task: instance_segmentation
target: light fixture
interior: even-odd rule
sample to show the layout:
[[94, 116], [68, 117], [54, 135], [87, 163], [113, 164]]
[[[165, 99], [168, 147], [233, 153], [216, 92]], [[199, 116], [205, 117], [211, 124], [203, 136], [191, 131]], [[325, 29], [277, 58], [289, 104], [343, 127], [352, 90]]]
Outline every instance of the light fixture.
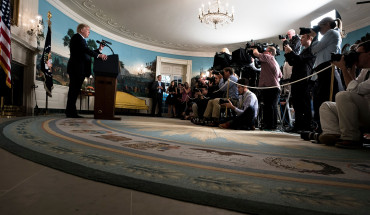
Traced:
[[217, 25], [221, 25], [222, 26], [229, 23], [233, 22], [234, 18], [234, 8], [232, 7], [231, 13], [229, 13], [228, 8], [228, 4], [226, 4], [224, 8], [219, 1], [221, 0], [217, 0], [212, 3], [208, 1], [208, 9], [206, 13], [204, 9], [204, 4], [202, 4], [202, 6], [199, 10], [199, 15], [198, 17], [201, 22], [206, 24], [213, 25], [215, 29], [217, 29]]
[[43, 20], [41, 16], [37, 16], [36, 19], [36, 21], [33, 19], [30, 20], [30, 24], [29, 29], [27, 32], [28, 35], [32, 36], [36, 36], [37, 42], [39, 46], [40, 41], [43, 40], [44, 40], [44, 34], [43, 29], [44, 31], [44, 25]]

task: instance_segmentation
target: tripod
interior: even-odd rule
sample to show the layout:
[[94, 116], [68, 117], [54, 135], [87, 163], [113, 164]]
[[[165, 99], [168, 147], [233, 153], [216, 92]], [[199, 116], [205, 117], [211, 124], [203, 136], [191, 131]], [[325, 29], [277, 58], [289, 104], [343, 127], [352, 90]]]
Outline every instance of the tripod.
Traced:
[[278, 121], [280, 122], [278, 127], [280, 131], [285, 131], [289, 129], [293, 128], [293, 124], [295, 120], [294, 115], [294, 109], [291, 107], [290, 106], [289, 102], [291, 94], [291, 93], [289, 90], [288, 93], [286, 100], [285, 98], [285, 102], [281, 97], [280, 99], [279, 106], [278, 117]]

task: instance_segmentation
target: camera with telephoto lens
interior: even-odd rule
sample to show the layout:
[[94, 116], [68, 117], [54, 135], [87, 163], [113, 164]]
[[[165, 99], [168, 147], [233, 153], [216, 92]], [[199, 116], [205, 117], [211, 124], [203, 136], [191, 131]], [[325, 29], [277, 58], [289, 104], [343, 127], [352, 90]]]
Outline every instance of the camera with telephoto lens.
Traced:
[[317, 35], [320, 30], [320, 26], [316, 25], [317, 26], [313, 26], [312, 28], [306, 28], [302, 27], [301, 26], [299, 35], [309, 34], [311, 33], [311, 29], [312, 29]]
[[289, 40], [288, 39], [284, 41], [283, 42], [283, 47], [286, 47], [284, 46], [289, 45]]
[[336, 61], [340, 61], [343, 55], [344, 57], [344, 59], [346, 68], [352, 68], [353, 65], [357, 62], [359, 55], [360, 54], [353, 50], [348, 52], [347, 52], [343, 54], [339, 54], [331, 53], [331, 62]]
[[219, 102], [220, 106], [222, 104], [229, 103], [229, 100], [225, 99], [220, 99]]
[[288, 39], [289, 38], [288, 35], [278, 35], [279, 39], [280, 40], [284, 39]]
[[214, 76], [212, 77], [206, 77], [206, 80], [208, 80], [210, 84], [211, 83], [215, 83], [215, 77]]
[[305, 131], [300, 134], [301, 139], [308, 141], [315, 140], [315, 141], [319, 141], [319, 139], [320, 133], [308, 131]]
[[[300, 37], [297, 35], [292, 36], [291, 40], [290, 41], [288, 35], [285, 36], [287, 37], [282, 39], [287, 39], [283, 41], [283, 47], [285, 47], [285, 46], [290, 44], [291, 41], [293, 43], [291, 44], [296, 44], [299, 40], [300, 42]], [[282, 35], [279, 35], [279, 39], [280, 37]]]

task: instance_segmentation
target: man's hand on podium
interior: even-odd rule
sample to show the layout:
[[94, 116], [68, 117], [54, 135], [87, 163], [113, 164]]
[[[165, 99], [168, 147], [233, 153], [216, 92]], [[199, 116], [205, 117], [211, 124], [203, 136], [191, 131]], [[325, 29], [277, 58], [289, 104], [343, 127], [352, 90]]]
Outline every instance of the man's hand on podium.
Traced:
[[100, 58], [105, 61], [106, 59], [107, 61], [108, 56], [104, 54], [100, 54], [99, 57]]

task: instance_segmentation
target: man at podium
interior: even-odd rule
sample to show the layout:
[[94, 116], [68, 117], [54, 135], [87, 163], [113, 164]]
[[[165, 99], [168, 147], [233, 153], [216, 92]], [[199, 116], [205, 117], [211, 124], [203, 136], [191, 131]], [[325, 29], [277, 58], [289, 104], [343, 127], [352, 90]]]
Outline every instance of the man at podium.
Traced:
[[69, 75], [70, 80], [66, 110], [65, 113], [67, 118], [81, 118], [83, 117], [77, 114], [76, 105], [77, 98], [80, 92], [85, 77], [89, 77], [91, 74], [91, 57], [97, 58], [101, 58], [103, 60], [107, 60], [107, 55], [101, 53], [102, 49], [104, 48], [104, 44], [100, 43], [99, 49], [95, 50], [91, 50], [87, 45], [86, 39], [90, 33], [90, 27], [85, 24], [79, 24], [77, 27], [77, 33], [73, 35], [70, 41], [70, 58], [68, 62], [67, 68], [67, 72]]

